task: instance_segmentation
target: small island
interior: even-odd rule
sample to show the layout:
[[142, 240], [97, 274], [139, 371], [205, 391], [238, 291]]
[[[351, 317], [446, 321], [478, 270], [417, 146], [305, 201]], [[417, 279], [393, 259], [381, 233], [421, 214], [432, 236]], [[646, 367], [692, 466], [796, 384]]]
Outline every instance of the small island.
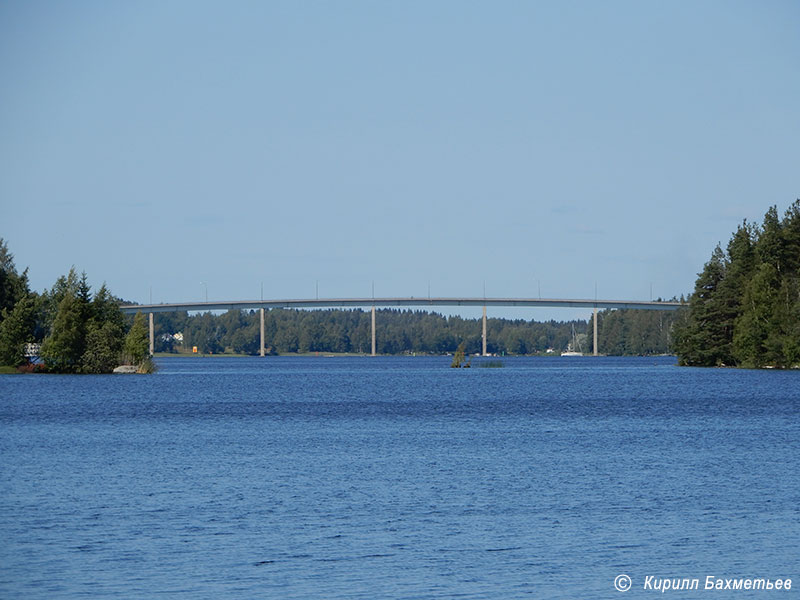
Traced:
[[139, 373], [154, 372], [155, 366], [149, 354], [148, 329], [143, 315], [139, 313], [131, 320], [126, 318], [119, 309], [120, 300], [114, 297], [104, 284], [93, 294], [85, 272], [79, 276], [74, 268], [58, 279], [51, 289], [40, 294], [30, 290], [27, 269], [19, 273], [6, 243], [0, 237], [0, 364], [5, 372], [95, 374], [112, 373], [119, 365], [127, 365]]

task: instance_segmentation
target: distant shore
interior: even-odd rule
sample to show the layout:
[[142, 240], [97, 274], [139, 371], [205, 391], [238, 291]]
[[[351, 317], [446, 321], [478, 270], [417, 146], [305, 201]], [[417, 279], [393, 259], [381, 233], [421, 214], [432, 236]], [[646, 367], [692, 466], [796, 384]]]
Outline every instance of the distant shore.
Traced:
[[[222, 353], [162, 352], [155, 352], [154, 358], [176, 358], [195, 357], [199, 358], [218, 357], [259, 357], [259, 355], [229, 352]], [[303, 353], [289, 353], [268, 354], [264, 358], [277, 357], [316, 357], [320, 358], [331, 357], [371, 357], [370, 353], [307, 352]], [[514, 355], [502, 355], [496, 354], [488, 356], [471, 355], [468, 357], [477, 359], [524, 358], [554, 357], [561, 358], [558, 353], [540, 353], [536, 354]], [[452, 356], [452, 354], [432, 354], [420, 352], [414, 353], [390, 354], [380, 354], [376, 356], [403, 357], [445, 357]], [[628, 355], [626, 357], [642, 356], [653, 357], [676, 356], [672, 354], [653, 354], [651, 355]], [[614, 355], [600, 354], [596, 357], [622, 356], [626, 355]], [[590, 354], [585, 354], [584, 357], [594, 357]]]

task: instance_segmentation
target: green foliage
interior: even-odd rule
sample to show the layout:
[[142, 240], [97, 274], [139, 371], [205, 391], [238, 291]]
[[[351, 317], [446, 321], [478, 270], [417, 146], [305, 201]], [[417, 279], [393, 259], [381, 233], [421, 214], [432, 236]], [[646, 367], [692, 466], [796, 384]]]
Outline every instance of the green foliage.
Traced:
[[143, 364], [149, 357], [149, 333], [145, 318], [141, 312], [137, 312], [132, 325], [124, 341], [124, 347], [123, 351], [126, 361], [138, 366]]
[[729, 354], [730, 335], [733, 331], [725, 317], [724, 305], [720, 300], [717, 291], [725, 275], [726, 264], [724, 255], [718, 244], [696, 281], [695, 290], [689, 301], [689, 314], [687, 327], [676, 332], [675, 346], [681, 363], [699, 366], [713, 366], [723, 363], [723, 358]]
[[84, 272], [79, 278], [72, 268], [68, 275], [58, 280], [43, 302], [43, 318], [46, 323], [52, 320], [50, 331], [42, 346], [41, 355], [50, 371], [72, 373], [109, 373], [119, 364], [124, 326], [124, 320], [117, 303], [104, 284], [93, 297]]
[[734, 350], [741, 364], [758, 367], [767, 364], [773, 364], [780, 352], [775, 346], [774, 334], [775, 330], [774, 321], [778, 275], [775, 266], [771, 263], [761, 263], [751, 279], [744, 289], [742, 310], [736, 321], [736, 332], [734, 338]]
[[[656, 355], [669, 353], [672, 345], [672, 328], [678, 317], [678, 311], [663, 311], [620, 309], [598, 311], [598, 327], [599, 351], [604, 354], [613, 355]], [[590, 352], [594, 350], [592, 336], [590, 332], [588, 347]]]
[[27, 360], [24, 354], [24, 348], [26, 343], [34, 341], [33, 335], [35, 323], [35, 298], [31, 295], [27, 295], [17, 302], [11, 311], [7, 309], [2, 310], [2, 322], [0, 322], [0, 364], [15, 367], [25, 364]]
[[27, 275], [27, 268], [21, 275], [17, 271], [14, 262], [14, 255], [10, 252], [6, 243], [1, 237], [0, 240], [0, 323], [5, 318], [3, 311], [7, 311], [5, 314], [10, 314], [16, 304], [22, 299], [30, 294]]
[[123, 314], [119, 309], [119, 302], [110, 292], [104, 283], [95, 294], [92, 300], [90, 310], [90, 320], [98, 324], [105, 323], [110, 323], [121, 330], [125, 330], [125, 323]]
[[[71, 268], [69, 272], [66, 276], [60, 276], [50, 290], [44, 292], [41, 296], [38, 309], [37, 326], [37, 339], [44, 339], [52, 335], [56, 318], [58, 314], [60, 305], [66, 296], [76, 296], [78, 292], [79, 281], [75, 269]], [[50, 368], [57, 368], [51, 364]]]
[[80, 371], [82, 357], [86, 348], [86, 323], [84, 319], [84, 310], [81, 299], [72, 294], [66, 294], [59, 303], [58, 308], [53, 324], [51, 335], [46, 338], [41, 349], [41, 355], [49, 370], [66, 373], [76, 373]]
[[121, 331], [111, 322], [106, 322], [99, 326], [95, 325], [90, 326], [86, 339], [86, 349], [81, 359], [81, 372], [90, 374], [109, 373], [119, 364], [120, 360]]
[[[265, 312], [265, 336], [267, 352], [293, 353], [304, 352], [368, 353], [371, 348], [371, 313], [358, 310], [300, 310], [274, 309]], [[466, 355], [481, 352], [481, 325], [479, 319], [467, 319], [457, 316], [450, 317], [422, 311], [382, 309], [377, 311], [378, 330], [376, 351], [380, 354], [422, 353], [435, 354], [452, 353], [463, 342]], [[178, 350], [181, 344], [169, 341], [169, 334], [182, 333], [184, 350], [196, 345], [200, 353], [236, 352], [256, 355], [259, 351], [259, 316], [257, 311], [234, 311], [218, 315], [208, 313], [190, 316], [185, 313], [159, 313], [155, 321], [156, 351]], [[572, 325], [581, 334], [587, 331], [587, 321], [561, 322], [550, 321], [544, 323], [522, 320], [488, 319], [488, 351], [492, 353], [531, 354], [544, 352], [548, 348], [563, 349], [571, 339]]]
[[453, 359], [451, 363], [451, 368], [461, 368], [463, 363], [465, 362], [465, 356], [464, 343], [462, 342], [458, 347], [454, 355]]
[[689, 302], [689, 312], [675, 329], [675, 347], [681, 364], [699, 366], [732, 365], [751, 367], [791, 367], [800, 363], [800, 230], [800, 199], [787, 210], [782, 221], [775, 206], [768, 210], [760, 227], [754, 227], [744, 223], [734, 234], [724, 255], [718, 246], [698, 279]]
[[40, 354], [48, 371], [66, 373], [109, 373], [120, 361], [126, 320], [119, 309], [119, 302], [111, 294], [104, 283], [93, 296], [85, 272], [79, 276], [73, 267], [66, 276], [59, 277], [51, 289], [40, 296], [28, 290], [27, 270], [19, 275], [14, 267], [13, 258], [4, 241], [0, 238], [0, 362], [10, 366], [24, 365], [27, 361], [24, 355], [25, 343], [43, 341]]
[[103, 283], [88, 305], [88, 317], [86, 343], [86, 348], [82, 358], [82, 373], [109, 373], [120, 363], [124, 332], [124, 317], [119, 309], [119, 305]]
[[152, 357], [148, 356], [142, 363], [138, 364], [138, 373], [145, 374], [150, 374], [155, 373], [158, 369], [156, 364]]

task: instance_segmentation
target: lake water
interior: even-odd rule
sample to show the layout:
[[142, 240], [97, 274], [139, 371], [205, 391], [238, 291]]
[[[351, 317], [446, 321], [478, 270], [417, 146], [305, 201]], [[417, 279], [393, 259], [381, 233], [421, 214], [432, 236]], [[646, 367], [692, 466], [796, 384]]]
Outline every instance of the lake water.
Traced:
[[[800, 574], [800, 372], [689, 369], [674, 367], [674, 358], [504, 358], [505, 368], [458, 370], [448, 368], [449, 358], [319, 358], [179, 358], [158, 360], [161, 370], [154, 376], [0, 376], [0, 596], [4, 598], [606, 598], [650, 597], [661, 592], [642, 589], [646, 576], [700, 578], [700, 591], [674, 592], [683, 598], [731, 597], [702, 590], [706, 576], [793, 578], [792, 591], [736, 592], [736, 597], [798, 597]], [[623, 572], [632, 578], [632, 589], [623, 595], [614, 589], [614, 579]]]

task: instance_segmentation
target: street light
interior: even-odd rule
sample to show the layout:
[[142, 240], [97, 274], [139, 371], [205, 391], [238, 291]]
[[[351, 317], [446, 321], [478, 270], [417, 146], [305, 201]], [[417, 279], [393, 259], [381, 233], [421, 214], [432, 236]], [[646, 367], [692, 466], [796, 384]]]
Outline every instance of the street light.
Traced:
[[205, 301], [208, 302], [208, 292], [207, 283], [202, 281], [199, 283], [205, 287]]

